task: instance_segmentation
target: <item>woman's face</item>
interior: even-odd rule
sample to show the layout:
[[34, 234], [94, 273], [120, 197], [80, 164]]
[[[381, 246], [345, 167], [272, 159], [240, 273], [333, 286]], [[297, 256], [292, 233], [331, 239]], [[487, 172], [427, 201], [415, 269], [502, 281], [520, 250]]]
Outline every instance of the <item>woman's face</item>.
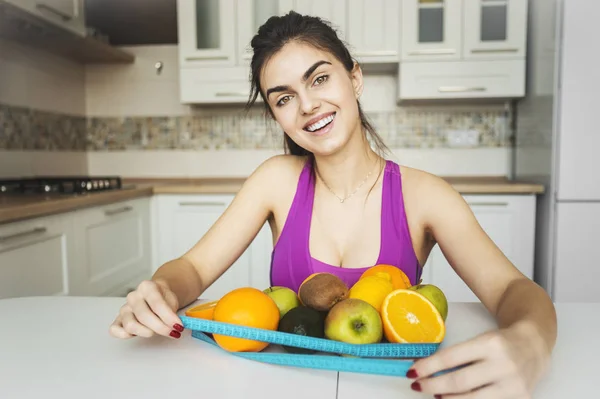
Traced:
[[360, 68], [356, 67], [350, 74], [332, 54], [300, 42], [289, 42], [265, 64], [261, 74], [261, 88], [276, 120], [294, 142], [316, 155], [328, 155], [336, 152], [353, 138], [358, 138], [361, 127], [358, 112], [357, 99], [362, 89], [362, 76]]

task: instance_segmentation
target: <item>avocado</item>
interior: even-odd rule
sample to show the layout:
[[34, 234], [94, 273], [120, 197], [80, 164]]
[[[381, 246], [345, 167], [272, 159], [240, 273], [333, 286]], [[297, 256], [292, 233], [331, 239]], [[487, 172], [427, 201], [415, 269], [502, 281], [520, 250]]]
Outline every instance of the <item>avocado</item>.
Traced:
[[[314, 309], [302, 305], [288, 311], [281, 319], [278, 326], [278, 331], [287, 333], [320, 338], [324, 338], [324, 321], [325, 319], [322, 313]], [[299, 354], [312, 354], [318, 352], [314, 350], [290, 346], [282, 345], [282, 346], [287, 352]]]

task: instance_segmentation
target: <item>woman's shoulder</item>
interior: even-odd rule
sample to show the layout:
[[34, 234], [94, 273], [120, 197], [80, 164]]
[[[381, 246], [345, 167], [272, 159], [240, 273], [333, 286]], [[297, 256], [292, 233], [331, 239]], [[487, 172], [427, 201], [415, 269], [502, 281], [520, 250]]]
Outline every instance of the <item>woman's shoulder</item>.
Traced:
[[299, 156], [283, 154], [273, 156], [267, 159], [260, 164], [245, 182], [244, 185], [260, 190], [264, 195], [277, 198], [290, 192], [295, 191], [300, 175], [308, 160], [306, 156]]
[[427, 201], [428, 198], [432, 198], [441, 195], [442, 197], [451, 196], [458, 194], [452, 185], [447, 182], [444, 178], [423, 170], [401, 165], [399, 165], [400, 171], [402, 178], [403, 191], [405, 196], [413, 197], [421, 201]]

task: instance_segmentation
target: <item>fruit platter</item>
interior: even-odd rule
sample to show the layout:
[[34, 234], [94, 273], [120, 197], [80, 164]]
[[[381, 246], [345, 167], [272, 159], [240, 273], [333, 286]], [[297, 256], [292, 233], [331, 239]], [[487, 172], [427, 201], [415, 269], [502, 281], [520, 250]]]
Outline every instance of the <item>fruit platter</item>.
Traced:
[[328, 273], [315, 273], [306, 278], [296, 292], [288, 287], [269, 287], [261, 290], [251, 287], [240, 287], [229, 292], [219, 299], [201, 303], [184, 310], [181, 318], [185, 328], [192, 331], [192, 336], [234, 355], [261, 362], [299, 367], [382, 375], [405, 376], [415, 359], [429, 356], [435, 352], [445, 337], [448, 306], [444, 293], [436, 286], [429, 284], [412, 285], [406, 275], [398, 268], [388, 265], [376, 265], [366, 270], [356, 282], [350, 287], [335, 275]]

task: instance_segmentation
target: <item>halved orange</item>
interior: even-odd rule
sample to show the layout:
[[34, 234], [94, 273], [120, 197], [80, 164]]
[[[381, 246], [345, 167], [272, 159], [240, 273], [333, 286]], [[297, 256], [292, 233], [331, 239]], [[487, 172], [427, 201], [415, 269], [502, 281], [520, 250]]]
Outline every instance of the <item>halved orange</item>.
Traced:
[[403, 289], [411, 287], [411, 282], [407, 275], [399, 268], [395, 266], [391, 265], [384, 264], [380, 264], [369, 268], [361, 275], [360, 279], [369, 276], [375, 276], [380, 273], [384, 273], [389, 275], [391, 281], [394, 289]]
[[385, 299], [382, 305], [381, 314], [384, 330], [384, 334], [388, 341], [394, 343], [439, 343], [443, 341], [446, 332], [445, 323], [436, 307], [423, 295], [415, 291], [404, 289], [399, 289], [390, 293]]
[[202, 319], [212, 320], [214, 312], [215, 307], [218, 301], [216, 300], [214, 301], [206, 302], [191, 308], [185, 311], [185, 315], [189, 317], [201, 318]]

